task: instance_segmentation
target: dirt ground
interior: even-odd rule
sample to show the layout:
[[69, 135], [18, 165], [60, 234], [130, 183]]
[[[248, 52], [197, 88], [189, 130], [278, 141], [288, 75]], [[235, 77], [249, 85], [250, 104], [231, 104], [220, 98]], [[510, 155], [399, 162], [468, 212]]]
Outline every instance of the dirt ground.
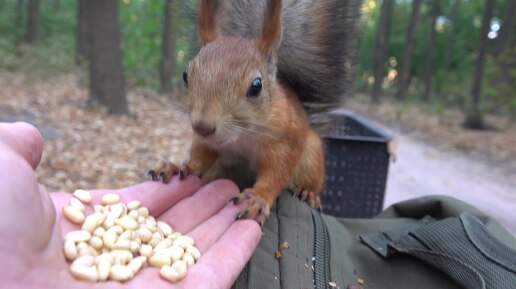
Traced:
[[[32, 78], [23, 74], [0, 71], [0, 121], [27, 121], [37, 126], [42, 133], [45, 142], [42, 162], [37, 170], [40, 182], [47, 186], [49, 191], [72, 191], [78, 188], [112, 188], [130, 185], [147, 179], [145, 172], [163, 160], [179, 162], [186, 158], [191, 136], [189, 121], [181, 102], [147, 89], [128, 89], [128, 99], [132, 116], [111, 116], [101, 109], [87, 107], [87, 91], [78, 85], [79, 80], [72, 74], [41, 78]], [[493, 117], [486, 118], [497, 130], [483, 132], [465, 131], [460, 127], [461, 113], [451, 110], [439, 116], [428, 114], [416, 108], [401, 107], [387, 103], [375, 108], [370, 107], [359, 99], [348, 103], [348, 108], [360, 114], [372, 118], [395, 131], [399, 139], [398, 160], [390, 168], [386, 197], [386, 205], [396, 201], [427, 194], [450, 194], [475, 205], [497, 218], [516, 236], [515, 214], [516, 200], [516, 124], [505, 119]]]
[[495, 130], [479, 131], [466, 130], [462, 128], [463, 115], [458, 111], [449, 109], [437, 117], [416, 107], [405, 107], [399, 104], [385, 102], [378, 106], [369, 106], [364, 95], [348, 102], [347, 108], [372, 120], [377, 124], [393, 132], [398, 144], [396, 162], [390, 163], [384, 206], [385, 207], [397, 202], [416, 197], [428, 195], [447, 195], [469, 203], [496, 219], [516, 237], [516, 124], [505, 118], [487, 116], [486, 120]]
[[53, 77], [31, 79], [23, 75], [2, 71], [0, 77], [0, 121], [26, 121], [35, 125], [42, 133], [44, 140], [43, 160], [37, 170], [40, 182], [47, 186], [49, 191], [72, 191], [78, 188], [112, 188], [130, 185], [147, 179], [146, 171], [155, 166], [162, 160], [181, 162], [188, 152], [191, 132], [187, 115], [181, 112], [181, 107], [178, 103], [158, 94], [151, 90], [131, 89], [127, 96], [132, 116], [110, 116], [102, 109], [86, 107], [87, 91], [79, 86], [77, 76], [70, 74]]

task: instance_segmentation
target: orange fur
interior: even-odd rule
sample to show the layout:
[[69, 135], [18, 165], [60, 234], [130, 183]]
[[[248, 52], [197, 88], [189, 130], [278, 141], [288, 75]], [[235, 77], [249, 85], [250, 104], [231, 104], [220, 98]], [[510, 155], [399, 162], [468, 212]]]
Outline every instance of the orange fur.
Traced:
[[210, 42], [215, 40], [219, 34], [218, 26], [216, 23], [216, 15], [218, 3], [218, 0], [199, 0], [199, 37], [201, 44], [205, 45]]

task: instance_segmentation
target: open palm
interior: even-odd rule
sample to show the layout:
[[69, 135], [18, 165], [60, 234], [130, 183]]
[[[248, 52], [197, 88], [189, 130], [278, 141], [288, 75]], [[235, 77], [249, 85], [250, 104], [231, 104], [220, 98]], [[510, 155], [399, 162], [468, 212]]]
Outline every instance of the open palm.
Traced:
[[[91, 283], [77, 281], [68, 273], [69, 265], [63, 256], [62, 241], [63, 237], [68, 231], [77, 229], [77, 225], [72, 224], [61, 215], [61, 208], [68, 203], [71, 196], [69, 193], [47, 193], [42, 185], [38, 185], [34, 171], [41, 157], [41, 138], [38, 132], [30, 125], [18, 123], [16, 124], [0, 124], [0, 193], [3, 200], [0, 204], [0, 234], [2, 238], [0, 245], [0, 254], [3, 260], [0, 266], [1, 285], [6, 287], [63, 288], [93, 287]], [[101, 196], [109, 192], [118, 193], [124, 203], [137, 199], [158, 219], [169, 223], [175, 230], [193, 237], [203, 255], [195, 265], [189, 269], [187, 276], [179, 282], [172, 285], [159, 277], [159, 268], [145, 267], [130, 281], [123, 283], [114, 282], [94, 283], [94, 287], [111, 288], [145, 288], [229, 288], [245, 265], [257, 245], [261, 235], [260, 228], [256, 222], [248, 220], [233, 221], [239, 209], [227, 201], [239, 191], [232, 182], [220, 180], [202, 187], [198, 178], [191, 176], [182, 182], [175, 178], [167, 185], [157, 182], [147, 182], [118, 190], [92, 190], [93, 204], [100, 203]], [[93, 213], [93, 208], [89, 206], [86, 213]]]

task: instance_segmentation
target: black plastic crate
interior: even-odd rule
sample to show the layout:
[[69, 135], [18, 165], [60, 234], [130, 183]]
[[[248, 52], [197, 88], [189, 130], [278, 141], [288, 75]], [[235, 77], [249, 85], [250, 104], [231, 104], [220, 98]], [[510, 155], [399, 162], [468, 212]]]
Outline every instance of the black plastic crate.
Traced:
[[391, 139], [392, 135], [368, 121], [347, 111], [336, 111], [331, 114], [332, 118], [332, 125], [329, 132], [325, 138], [325, 187], [322, 194], [322, 202], [323, 212], [339, 217], [354, 218], [369, 218], [374, 216], [382, 210], [390, 156], [387, 149], [388, 143]]

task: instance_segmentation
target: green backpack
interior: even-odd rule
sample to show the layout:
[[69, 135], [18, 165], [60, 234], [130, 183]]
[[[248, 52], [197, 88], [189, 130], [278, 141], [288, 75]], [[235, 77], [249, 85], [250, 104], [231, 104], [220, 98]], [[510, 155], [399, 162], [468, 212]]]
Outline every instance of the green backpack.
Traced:
[[375, 288], [390, 289], [416, 288], [420, 289], [453, 288], [480, 289], [516, 289], [516, 240], [495, 221], [478, 210], [453, 198], [438, 196], [420, 198], [396, 204], [371, 219], [349, 219], [337, 218], [315, 211], [285, 191], [271, 210], [271, 215], [262, 228], [263, 234], [260, 245], [232, 287], [236, 289], [250, 288], [319, 289], [327, 288], [356, 289], [371, 289]]

